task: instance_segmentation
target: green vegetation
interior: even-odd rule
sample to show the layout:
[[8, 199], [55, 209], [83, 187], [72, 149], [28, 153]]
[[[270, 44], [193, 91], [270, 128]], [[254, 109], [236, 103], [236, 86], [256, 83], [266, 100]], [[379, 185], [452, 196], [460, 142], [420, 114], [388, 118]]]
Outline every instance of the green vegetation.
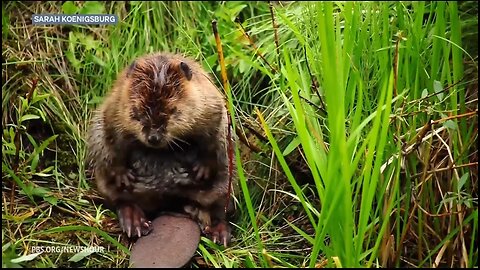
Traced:
[[[232, 95], [226, 96], [233, 106], [238, 139], [236, 152], [239, 187], [235, 194], [237, 214], [233, 221], [234, 237], [232, 245], [227, 250], [203, 237], [191, 267], [478, 267], [478, 95], [478, 3], [473, 2], [271, 2], [234, 1], [230, 2], [68, 2], [10, 2], [2, 4], [2, 267], [128, 267], [130, 243], [122, 236], [114, 213], [104, 207], [88, 176], [84, 162], [86, 128], [91, 113], [111, 86], [118, 72], [136, 57], [149, 52], [165, 50], [185, 54], [198, 60], [214, 77], [219, 88], [223, 90], [217, 50], [211, 22], [217, 20]], [[113, 13], [119, 16], [120, 24], [105, 26], [66, 25], [58, 26], [35, 26], [31, 24], [31, 14], [76, 13]], [[104, 247], [106, 252], [52, 253], [34, 254], [32, 247], [53, 245]]]

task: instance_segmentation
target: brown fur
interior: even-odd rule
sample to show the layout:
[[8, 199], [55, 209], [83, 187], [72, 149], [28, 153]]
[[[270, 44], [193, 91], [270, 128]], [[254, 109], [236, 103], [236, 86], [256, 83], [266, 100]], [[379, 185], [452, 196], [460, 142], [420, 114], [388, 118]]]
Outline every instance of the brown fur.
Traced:
[[[192, 60], [178, 55], [166, 53], [154, 53], [138, 58], [135, 62], [120, 73], [111, 90], [106, 96], [104, 101], [93, 114], [87, 141], [88, 149], [87, 159], [94, 172], [97, 188], [103, 196], [114, 204], [125, 197], [116, 184], [111, 172], [125, 173], [126, 167], [125, 163], [130, 151], [129, 147], [138, 142], [149, 147], [161, 150], [176, 146], [180, 142], [196, 142], [202, 154], [198, 161], [213, 167], [216, 173], [207, 180], [212, 182], [211, 188], [202, 190], [194, 189], [185, 189], [184, 196], [197, 203], [205, 209], [216, 209], [214, 215], [223, 220], [224, 215], [218, 211], [224, 203], [228, 192], [228, 162], [226, 138], [228, 129], [226, 109], [223, 96], [200, 65]], [[134, 192], [126, 197], [149, 202], [140, 203], [140, 207], [149, 207], [155, 200], [155, 194], [138, 194]], [[152, 145], [147, 138], [152, 134], [158, 134], [161, 141], [158, 145]]]
[[[189, 134], [198, 134], [215, 132], [219, 128], [212, 125], [212, 119], [217, 119], [226, 113], [223, 97], [200, 66], [195, 62], [177, 55], [163, 54], [151, 54], [143, 57], [135, 61], [135, 67], [129, 72], [128, 68], [121, 73], [112, 90], [100, 108], [101, 112], [119, 134], [126, 133], [131, 134], [146, 144], [144, 137], [140, 133], [142, 127], [138, 121], [132, 121], [132, 113], [136, 110], [152, 110], [161, 114], [159, 118], [166, 117], [172, 117], [167, 126], [166, 136], [170, 139], [176, 136], [180, 137]], [[158, 69], [158, 64], [155, 59], [164, 56], [168, 58], [166, 64], [174, 70], [160, 77], [159, 81], [167, 81], [167, 85], [176, 87], [165, 87], [156, 93], [151, 90], [155, 76], [153, 70]], [[193, 75], [192, 80], [188, 81], [178, 75], [180, 71], [178, 66], [180, 61], [186, 62], [191, 67]], [[174, 111], [183, 113], [177, 116]], [[148, 119], [157, 120], [164, 121], [164, 119]]]

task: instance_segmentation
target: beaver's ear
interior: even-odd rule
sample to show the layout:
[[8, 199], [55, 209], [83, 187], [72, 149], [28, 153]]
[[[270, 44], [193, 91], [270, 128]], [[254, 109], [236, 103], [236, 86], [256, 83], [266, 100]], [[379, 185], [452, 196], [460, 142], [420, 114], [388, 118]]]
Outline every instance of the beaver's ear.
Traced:
[[181, 62], [180, 65], [180, 69], [186, 78], [187, 80], [191, 80], [192, 78], [192, 71], [190, 67], [185, 62]]
[[134, 70], [136, 66], [137, 62], [135, 61], [134, 60], [127, 69], [127, 73], [126, 76], [129, 77], [130, 77]]

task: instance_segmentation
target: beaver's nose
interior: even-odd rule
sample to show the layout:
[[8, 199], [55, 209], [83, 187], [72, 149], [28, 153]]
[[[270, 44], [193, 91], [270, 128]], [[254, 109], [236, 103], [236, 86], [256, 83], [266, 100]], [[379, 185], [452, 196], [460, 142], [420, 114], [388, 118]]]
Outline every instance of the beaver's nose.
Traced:
[[154, 134], [150, 135], [149, 135], [147, 139], [149, 144], [153, 145], [157, 145], [160, 141], [160, 137], [158, 135]]

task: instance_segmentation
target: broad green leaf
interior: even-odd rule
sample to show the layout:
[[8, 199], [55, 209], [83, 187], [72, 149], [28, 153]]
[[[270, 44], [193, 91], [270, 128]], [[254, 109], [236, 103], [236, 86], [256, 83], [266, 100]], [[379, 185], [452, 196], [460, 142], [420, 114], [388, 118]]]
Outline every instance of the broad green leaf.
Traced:
[[62, 6], [63, 13], [66, 14], [74, 14], [78, 11], [78, 7], [72, 2], [74, 1], [66, 1]]
[[27, 114], [23, 116], [20, 119], [20, 123], [24, 122], [25, 121], [35, 119], [39, 119], [40, 117], [41, 116], [31, 114]]
[[466, 173], [462, 176], [458, 182], [457, 191], [459, 193], [469, 177], [469, 173], [468, 172]]
[[31, 104], [33, 104], [40, 101], [48, 98], [51, 94], [47, 93], [48, 94], [35, 94], [32, 99], [31, 102]]
[[282, 156], [287, 156], [289, 154], [300, 144], [300, 140], [298, 136], [292, 139], [292, 140], [285, 148], [282, 154], [284, 155]]
[[446, 120], [448, 121], [445, 121], [443, 125], [448, 128], [451, 129], [456, 130], [457, 128], [457, 126], [456, 122], [455, 122], [451, 120]]
[[428, 94], [428, 90], [425, 88], [422, 92], [421, 98], [425, 98]]
[[438, 94], [436, 96], [438, 97], [439, 101], [442, 101], [444, 95], [442, 91], [443, 89], [442, 85], [439, 81], [435, 80], [433, 83], [434, 92]]
[[47, 196], [43, 198], [45, 199], [44, 200], [48, 202], [53, 205], [57, 205], [58, 199], [55, 197], [51, 196]]
[[82, 14], [103, 14], [105, 10], [105, 8], [104, 4], [99, 2], [100, 1], [85, 1], [84, 6], [81, 8], [79, 13]]
[[95, 49], [100, 46], [99, 45], [100, 42], [99, 41], [94, 39], [92, 35], [86, 35], [82, 41], [82, 42], [85, 46], [86, 51], [87, 50]]

